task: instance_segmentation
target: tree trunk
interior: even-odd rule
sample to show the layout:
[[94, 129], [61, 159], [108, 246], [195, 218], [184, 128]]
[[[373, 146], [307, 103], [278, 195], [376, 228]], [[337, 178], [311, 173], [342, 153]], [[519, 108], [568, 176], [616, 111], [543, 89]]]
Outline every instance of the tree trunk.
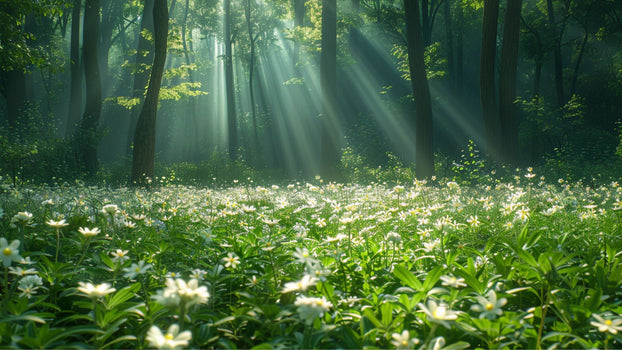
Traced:
[[549, 23], [549, 30], [553, 33], [556, 38], [553, 49], [554, 57], [554, 65], [555, 81], [557, 101], [557, 107], [560, 108], [564, 106], [565, 102], [563, 82], [563, 71], [561, 51], [561, 31], [558, 33], [556, 26], [553, 5], [552, 0], [547, 0], [547, 11]]
[[464, 72], [464, 57], [463, 53], [464, 43], [464, 37], [463, 33], [464, 29], [464, 23], [463, 16], [462, 1], [458, 1], [456, 5], [456, 22], [459, 26], [457, 31], [456, 46], [456, 84], [458, 89], [462, 94], [464, 78], [463, 80]]
[[409, 67], [412, 87], [416, 110], [415, 126], [416, 130], [416, 151], [415, 155], [416, 165], [416, 177], [419, 179], [431, 178], [434, 174], [433, 143], [433, 125], [431, 101], [426, 72], [424, 57], [424, 52], [425, 48], [417, 0], [404, 0], [404, 5], [406, 20], [408, 52]]
[[420, 23], [424, 47], [430, 46], [431, 42], [431, 26], [430, 7], [429, 0], [421, 0], [421, 8]]
[[95, 174], [99, 167], [97, 156], [97, 146], [99, 142], [98, 130], [102, 104], [102, 94], [100, 73], [100, 69], [98, 59], [98, 38], [99, 16], [100, 7], [99, 0], [86, 0], [84, 15], [83, 49], [86, 89], [86, 104], [84, 113], [80, 124], [78, 141], [79, 155], [79, 159], [87, 176], [91, 176]]
[[574, 69], [573, 74], [570, 91], [570, 96], [574, 95], [576, 90], [576, 85], [579, 73], [579, 71], [582, 60], [585, 50], [589, 37], [589, 33], [587, 23], [585, 25], [585, 34], [583, 38], [577, 59]]
[[[305, 0], [294, 0], [294, 25], [298, 28], [304, 26], [305, 6]], [[300, 49], [300, 43], [297, 39], [294, 43], [293, 54], [293, 60], [292, 58], [293, 64], [294, 72], [299, 73], [298, 67], [297, 66]]]
[[132, 145], [134, 141], [134, 136], [136, 132], [136, 126], [141, 110], [138, 106], [144, 102], [145, 90], [149, 81], [149, 75], [151, 70], [150, 66], [153, 62], [154, 56], [150, 41], [145, 38], [143, 32], [153, 33], [154, 29], [153, 16], [154, 0], [145, 0], [138, 39], [138, 46], [136, 54], [136, 71], [134, 75], [132, 98], [139, 100], [139, 104], [131, 109], [129, 129], [126, 146], [126, 155], [129, 156], [132, 154]]
[[5, 72], [1, 72], [3, 84], [3, 93], [5, 97], [7, 105], [7, 123], [13, 135], [11, 136], [20, 136], [22, 132], [20, 125], [20, 120], [25, 113], [26, 105], [26, 79], [25, 74], [22, 68], [17, 68]]
[[443, 14], [445, 21], [445, 33], [446, 39], [447, 57], [448, 73], [453, 86], [455, 89], [456, 81], [456, 77], [455, 62], [453, 40], [453, 26], [451, 14], [451, 0], [445, 0], [443, 3]]
[[[260, 144], [258, 134], [257, 115], [254, 89], [255, 47], [256, 36], [253, 32], [252, 19], [252, 13], [251, 0], [246, 0], [245, 14], [250, 46], [249, 59], [249, 90], [251, 109], [253, 133], [254, 138], [253, 143], [256, 155], [261, 155]], [[253, 159], [258, 160], [258, 156]]]
[[[189, 99], [190, 114], [189, 119], [190, 119], [189, 123], [186, 123], [187, 127], [187, 135], [190, 140], [185, 142], [187, 149], [185, 153], [190, 156], [195, 155], [198, 149], [199, 135], [199, 129], [197, 116], [196, 99], [194, 96]], [[190, 50], [187, 44], [187, 21], [189, 10], [189, 0], [186, 0], [183, 15], [181, 32], [182, 46], [186, 65], [191, 65], [190, 54]], [[193, 70], [188, 70], [188, 76], [190, 83], [194, 83]], [[169, 15], [173, 11], [169, 10]]]
[[70, 90], [69, 108], [66, 129], [66, 137], [71, 137], [75, 130], [77, 124], [80, 120], [80, 116], [82, 105], [82, 73], [80, 61], [80, 44], [79, 40], [80, 36], [80, 17], [82, 0], [74, 0], [73, 5], [71, 23], [70, 66], [71, 81]]
[[237, 154], [238, 142], [236, 112], [234, 89], [233, 62], [232, 53], [231, 30], [231, 21], [230, 0], [224, 0], [224, 35], [225, 55], [224, 59], [227, 109], [228, 133], [228, 152], [231, 160], [236, 160]]
[[147, 185], [148, 178], [153, 178], [154, 172], [155, 145], [156, 137], [156, 122], [159, 93], [166, 59], [167, 49], [168, 27], [168, 13], [166, 0], [155, 0], [153, 10], [155, 50], [154, 60], [145, 101], [139, 117], [136, 130], [131, 179], [132, 183], [138, 185]]
[[481, 50], [480, 67], [480, 96], [488, 155], [495, 159], [499, 159], [501, 148], [501, 133], [499, 112], [497, 106], [495, 92], [495, 63], [496, 49], [497, 23], [499, 7], [499, 0], [484, 0], [484, 9]]
[[322, 0], [322, 18], [320, 72], [322, 104], [321, 135], [321, 174], [325, 179], [334, 180], [337, 176], [337, 167], [339, 159], [340, 139], [341, 132], [339, 122], [337, 118], [336, 75], [336, 0]]
[[518, 125], [515, 106], [516, 92], [516, 78], [518, 54], [520, 25], [520, 17], [522, 0], [508, 0], [506, 10], [500, 66], [499, 99], [500, 117], [503, 141], [503, 160], [510, 164], [516, 164], [518, 160]]

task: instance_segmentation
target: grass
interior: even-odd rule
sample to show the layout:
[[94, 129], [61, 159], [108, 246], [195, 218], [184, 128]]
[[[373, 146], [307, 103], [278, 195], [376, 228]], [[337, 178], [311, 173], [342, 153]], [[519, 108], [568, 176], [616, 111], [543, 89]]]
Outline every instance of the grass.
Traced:
[[269, 187], [235, 184], [220, 189], [167, 184], [152, 190], [92, 187], [83, 185], [29, 188], [5, 187], [0, 195], [1, 294], [0, 341], [1, 348], [421, 348], [618, 348], [622, 346], [622, 289], [622, 188], [615, 182], [595, 188], [579, 183], [548, 183], [531, 173], [517, 174], [513, 181], [464, 186], [454, 182], [436, 181], [401, 184], [342, 185], [317, 181]]

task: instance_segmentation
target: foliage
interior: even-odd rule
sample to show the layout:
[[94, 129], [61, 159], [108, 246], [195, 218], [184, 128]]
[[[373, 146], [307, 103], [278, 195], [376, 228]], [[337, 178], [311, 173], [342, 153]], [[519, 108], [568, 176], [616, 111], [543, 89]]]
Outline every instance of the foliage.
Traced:
[[[442, 57], [441, 46], [440, 42], [435, 42], [425, 48], [424, 56], [426, 71], [427, 69], [427, 79], [430, 80], [444, 77], [447, 72], [447, 58]], [[398, 61], [398, 69], [402, 74], [402, 78], [410, 82], [410, 73], [408, 59], [408, 51], [406, 45], [394, 45], [391, 53], [395, 56]]]
[[0, 196], [0, 247], [2, 251], [0, 347], [35, 348], [157, 348], [168, 339], [190, 348], [437, 348], [618, 348], [622, 346], [619, 292], [622, 281], [621, 188], [617, 181], [596, 187], [562, 181], [552, 185], [537, 179], [535, 173], [520, 171], [512, 182], [490, 182], [470, 186], [438, 181], [365, 185], [312, 182], [265, 186], [235, 184], [220, 188], [185, 186], [168, 179], [152, 190], [71, 185], [12, 188]]

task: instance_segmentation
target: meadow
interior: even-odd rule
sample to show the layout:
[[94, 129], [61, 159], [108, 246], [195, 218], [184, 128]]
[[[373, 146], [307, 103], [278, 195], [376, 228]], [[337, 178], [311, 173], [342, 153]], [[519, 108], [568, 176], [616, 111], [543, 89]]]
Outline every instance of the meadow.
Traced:
[[326, 183], [320, 179], [261, 187], [250, 180], [212, 188], [177, 184], [160, 177], [152, 189], [91, 187], [81, 184], [29, 187], [4, 186], [0, 191], [0, 229], [1, 287], [0, 348], [342, 348], [453, 349], [476, 348], [622, 348], [622, 189], [616, 181], [593, 187], [584, 183], [544, 179], [528, 170], [521, 170], [509, 181], [492, 180], [469, 186], [452, 181], [438, 180], [362, 185]]

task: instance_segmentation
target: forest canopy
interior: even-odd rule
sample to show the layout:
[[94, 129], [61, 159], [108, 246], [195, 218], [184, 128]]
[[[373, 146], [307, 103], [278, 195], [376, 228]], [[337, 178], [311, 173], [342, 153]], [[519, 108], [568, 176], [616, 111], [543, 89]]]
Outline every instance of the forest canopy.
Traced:
[[465, 168], [541, 166], [554, 176], [586, 177], [619, 175], [622, 150], [622, 2], [613, 0], [306, 0], [132, 0], [4, 0], [0, 5], [0, 174], [14, 182], [55, 182], [76, 179], [129, 183], [166, 173], [210, 182], [215, 177], [243, 178], [251, 174], [277, 178], [313, 177], [317, 174], [336, 180], [378, 180], [378, 169], [410, 168], [417, 178], [464, 176]]

